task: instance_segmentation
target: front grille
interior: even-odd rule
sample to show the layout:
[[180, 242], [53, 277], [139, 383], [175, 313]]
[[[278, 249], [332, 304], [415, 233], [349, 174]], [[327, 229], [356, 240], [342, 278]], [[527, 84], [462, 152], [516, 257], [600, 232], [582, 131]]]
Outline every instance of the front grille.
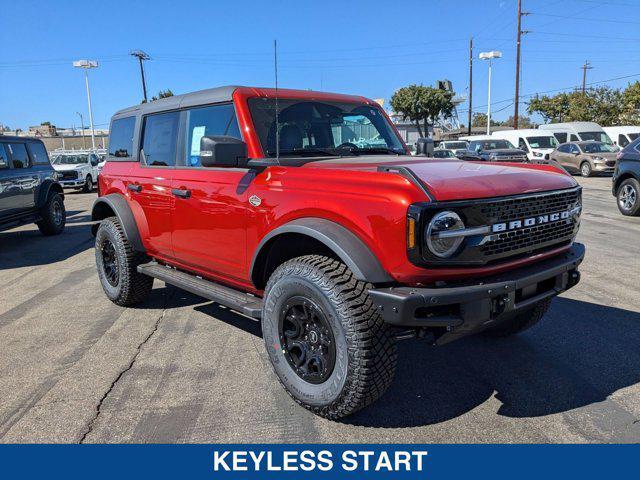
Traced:
[[60, 171], [56, 174], [58, 174], [58, 178], [61, 180], [76, 180], [78, 177], [78, 172], [76, 171]]
[[526, 155], [500, 155], [495, 157], [495, 161], [513, 161], [522, 162], [527, 160], [527, 159]]
[[616, 163], [616, 161], [614, 160], [608, 160], [610, 161], [606, 161], [606, 166], [609, 167], [615, 167]]
[[505, 233], [498, 234], [496, 239], [488, 242], [481, 246], [482, 253], [486, 256], [492, 256], [525, 248], [536, 249], [544, 244], [551, 242], [556, 243], [561, 243], [571, 237], [575, 226], [573, 220], [568, 219], [550, 224], [545, 224]]
[[580, 198], [581, 194], [579, 190], [566, 191], [532, 196], [501, 200], [497, 200], [482, 206], [480, 211], [486, 219], [488, 224], [504, 222], [553, 213], [572, 208]]

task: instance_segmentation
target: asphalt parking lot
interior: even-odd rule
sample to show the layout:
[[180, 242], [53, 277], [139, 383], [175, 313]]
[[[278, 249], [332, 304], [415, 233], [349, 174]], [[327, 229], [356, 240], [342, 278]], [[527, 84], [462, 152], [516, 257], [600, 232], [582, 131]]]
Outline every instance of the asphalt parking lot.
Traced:
[[57, 237], [42, 237], [34, 225], [0, 233], [0, 269], [3, 273], [0, 300], [0, 442], [228, 442], [399, 442], [640, 442], [640, 219], [620, 216], [610, 192], [610, 178], [584, 179], [584, 212], [579, 240], [588, 246], [581, 284], [555, 300], [551, 310], [540, 325], [517, 337], [499, 340], [473, 337], [439, 348], [416, 341], [401, 342], [398, 373], [394, 385], [377, 404], [341, 422], [330, 422], [308, 413], [293, 402], [274, 378], [263, 348], [259, 325], [254, 321], [156, 281], [151, 300], [137, 308], [120, 308], [109, 302], [102, 292], [95, 270], [89, 211], [96, 194], [67, 193], [66, 202], [69, 217], [65, 233]]

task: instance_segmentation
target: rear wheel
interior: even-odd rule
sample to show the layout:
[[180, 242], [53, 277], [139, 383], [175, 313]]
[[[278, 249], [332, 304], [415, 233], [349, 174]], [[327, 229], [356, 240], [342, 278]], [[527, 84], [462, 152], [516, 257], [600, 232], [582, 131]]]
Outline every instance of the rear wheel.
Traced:
[[630, 216], [636, 216], [640, 215], [640, 182], [633, 178], [630, 178], [623, 181], [618, 188], [617, 195], [617, 202], [619, 210], [623, 215]]
[[505, 337], [517, 334], [530, 328], [538, 323], [546, 313], [552, 300], [545, 300], [536, 304], [532, 308], [521, 313], [508, 320], [506, 320], [493, 327], [491, 327], [483, 332], [483, 334], [493, 337]]
[[46, 203], [40, 211], [40, 215], [41, 219], [36, 224], [42, 234], [48, 236], [60, 234], [64, 229], [66, 222], [66, 213], [63, 200], [60, 194], [54, 192], [49, 195]]
[[153, 286], [153, 278], [137, 272], [137, 266], [150, 260], [142, 253], [135, 251], [127, 239], [123, 229], [116, 216], [103, 219], [96, 234], [95, 255], [98, 273], [103, 289], [110, 300], [118, 305], [129, 306], [141, 302], [147, 298]]
[[591, 177], [593, 173], [591, 165], [588, 161], [584, 161], [581, 165], [580, 170], [582, 176], [585, 177]]
[[280, 382], [296, 402], [320, 416], [335, 419], [349, 415], [377, 400], [391, 384], [394, 376], [397, 357], [395, 337], [374, 306], [368, 294], [371, 285], [356, 279], [351, 271], [342, 262], [323, 256], [312, 255], [295, 258], [279, 266], [272, 275], [266, 287], [262, 319], [263, 336], [269, 357]]

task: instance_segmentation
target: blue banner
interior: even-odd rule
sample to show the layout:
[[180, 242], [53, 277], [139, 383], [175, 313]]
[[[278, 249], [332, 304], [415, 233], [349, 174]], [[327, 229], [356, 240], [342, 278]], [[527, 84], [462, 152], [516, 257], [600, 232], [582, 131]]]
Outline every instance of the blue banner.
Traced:
[[6, 445], [0, 447], [0, 478], [47, 478], [52, 476], [70, 479], [80, 478], [101, 479], [147, 478], [232, 479], [332, 479], [336, 478], [427, 479], [441, 479], [462, 478], [495, 480], [569, 478], [592, 479], [637, 477], [637, 460], [640, 456], [640, 447], [632, 445], [358, 445]]

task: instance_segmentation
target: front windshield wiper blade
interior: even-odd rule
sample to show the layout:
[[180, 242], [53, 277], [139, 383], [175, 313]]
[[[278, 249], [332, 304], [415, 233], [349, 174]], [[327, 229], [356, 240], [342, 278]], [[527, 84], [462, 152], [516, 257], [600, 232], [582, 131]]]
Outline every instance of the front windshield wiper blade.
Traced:
[[349, 146], [349, 151], [356, 153], [379, 153], [386, 154], [401, 155], [405, 152], [400, 152], [391, 148], [387, 147], [358, 147], [354, 148]]
[[[281, 155], [308, 155], [315, 156], [319, 155], [336, 156], [340, 156], [340, 154], [334, 150], [314, 147], [310, 148], [300, 147], [301, 148], [288, 149], [284, 150], [280, 148], [279, 153]], [[273, 150], [267, 150], [268, 155], [275, 155], [277, 151]]]

